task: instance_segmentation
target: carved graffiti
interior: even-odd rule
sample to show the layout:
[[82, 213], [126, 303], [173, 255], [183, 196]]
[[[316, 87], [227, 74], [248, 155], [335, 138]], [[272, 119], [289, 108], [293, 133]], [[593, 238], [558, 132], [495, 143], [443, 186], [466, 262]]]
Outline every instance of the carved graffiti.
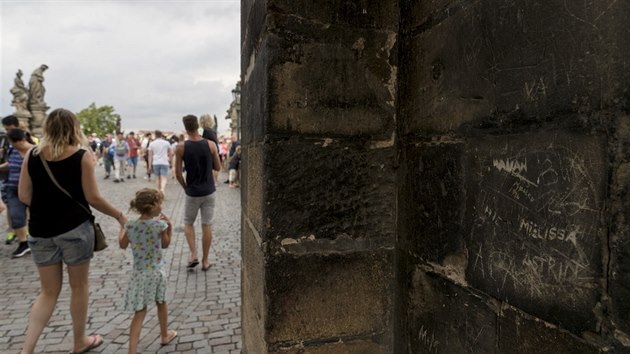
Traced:
[[570, 137], [554, 134], [532, 142], [527, 135], [516, 141], [497, 139], [476, 151], [477, 158], [472, 165], [473, 176], [469, 190], [475, 190], [472, 194], [468, 248], [470, 253], [467, 281], [500, 298], [516, 298], [524, 302], [564, 299], [568, 307], [589, 300], [589, 294], [597, 285], [597, 280], [602, 271], [600, 214], [604, 193], [604, 171], [602, 153], [594, 139], [584, 139], [579, 145]]

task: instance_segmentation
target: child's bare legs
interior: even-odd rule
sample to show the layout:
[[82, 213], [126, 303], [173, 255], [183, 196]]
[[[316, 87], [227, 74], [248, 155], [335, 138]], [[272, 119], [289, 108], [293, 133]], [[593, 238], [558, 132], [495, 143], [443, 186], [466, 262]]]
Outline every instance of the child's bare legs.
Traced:
[[136, 311], [132, 320], [130, 330], [129, 350], [128, 353], [131, 354], [137, 354], [137, 348], [142, 328], [143, 322], [147, 312], [147, 308], [146, 307], [139, 311]]
[[169, 343], [177, 336], [177, 332], [173, 330], [168, 330], [168, 308], [166, 302], [162, 303], [156, 302], [157, 308], [158, 319], [160, 327], [160, 342], [163, 346]]

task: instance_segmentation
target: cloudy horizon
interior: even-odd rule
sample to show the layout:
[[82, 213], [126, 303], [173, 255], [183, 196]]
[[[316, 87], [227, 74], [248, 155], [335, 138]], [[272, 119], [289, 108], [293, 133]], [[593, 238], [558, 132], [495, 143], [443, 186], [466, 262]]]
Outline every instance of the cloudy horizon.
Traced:
[[98, 106], [110, 105], [121, 115], [123, 130], [155, 129], [182, 131], [181, 116], [188, 114], [208, 114], [218, 116], [220, 134], [228, 130], [229, 123], [224, 119], [232, 97], [231, 91], [239, 79], [240, 67], [240, 0], [174, 1], [120, 1], [116, 0], [82, 1], [61, 0], [53, 1], [0, 1], [0, 7], [0, 116], [13, 113], [11, 89], [17, 70], [21, 69], [24, 74], [22, 78], [27, 86], [32, 72], [43, 63], [50, 67], [45, 73], [46, 103], [52, 108], [63, 107], [77, 112], [94, 103]]

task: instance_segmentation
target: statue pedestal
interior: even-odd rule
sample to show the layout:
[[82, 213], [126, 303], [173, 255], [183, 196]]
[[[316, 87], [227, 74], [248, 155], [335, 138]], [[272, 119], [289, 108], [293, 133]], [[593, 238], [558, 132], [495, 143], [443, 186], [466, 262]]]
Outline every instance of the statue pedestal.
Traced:
[[26, 129], [30, 129], [32, 114], [28, 111], [18, 111], [13, 114], [19, 119], [20, 125], [26, 128]]
[[32, 115], [32, 118], [30, 122], [30, 129], [32, 134], [40, 136], [43, 134], [43, 124], [46, 117], [46, 111], [50, 108], [44, 104], [42, 105], [31, 105], [30, 107]]

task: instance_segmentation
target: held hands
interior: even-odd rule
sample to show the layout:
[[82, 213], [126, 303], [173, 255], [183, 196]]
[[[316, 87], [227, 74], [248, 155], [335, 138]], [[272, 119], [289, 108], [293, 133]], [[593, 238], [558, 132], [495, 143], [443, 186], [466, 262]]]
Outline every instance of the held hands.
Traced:
[[172, 224], [170, 220], [167, 216], [162, 213], [161, 212], [158, 218], [160, 218], [158, 219], [166, 222], [169, 228], [172, 227]]
[[119, 223], [121, 227], [121, 229], [123, 228], [127, 221], [127, 218], [121, 211], [118, 217], [116, 217], [116, 219]]

